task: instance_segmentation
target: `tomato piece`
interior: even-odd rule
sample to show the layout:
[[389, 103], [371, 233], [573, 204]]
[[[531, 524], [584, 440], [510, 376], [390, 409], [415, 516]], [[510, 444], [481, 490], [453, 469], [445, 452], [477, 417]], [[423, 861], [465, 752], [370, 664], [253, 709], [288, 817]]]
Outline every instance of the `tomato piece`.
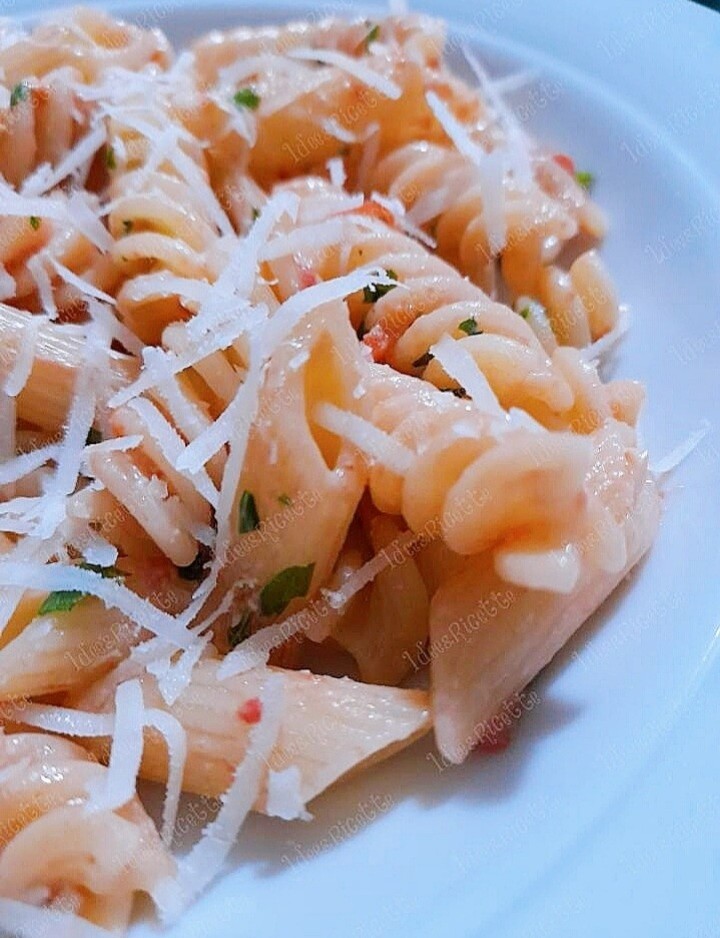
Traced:
[[571, 157], [565, 154], [560, 153], [553, 156], [553, 160], [570, 175], [575, 176], [575, 166]]
[[392, 338], [384, 329], [381, 325], [376, 325], [363, 337], [362, 342], [371, 349], [373, 360], [377, 363], [385, 364], [388, 360], [392, 346]]
[[249, 725], [253, 725], [258, 723], [262, 716], [262, 704], [258, 697], [252, 697], [247, 700], [238, 708], [237, 712], [238, 718]]
[[389, 226], [394, 227], [395, 220], [393, 215], [388, 209], [371, 199], [366, 201], [361, 208], [353, 210], [353, 214], [359, 214], [375, 218], [383, 222]]

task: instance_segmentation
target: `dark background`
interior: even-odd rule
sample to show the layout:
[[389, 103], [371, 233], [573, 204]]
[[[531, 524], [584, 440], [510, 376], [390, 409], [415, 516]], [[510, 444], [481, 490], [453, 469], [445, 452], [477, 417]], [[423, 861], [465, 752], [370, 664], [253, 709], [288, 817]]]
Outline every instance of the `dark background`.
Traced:
[[697, 0], [695, 1], [713, 10], [720, 12], [720, 0]]

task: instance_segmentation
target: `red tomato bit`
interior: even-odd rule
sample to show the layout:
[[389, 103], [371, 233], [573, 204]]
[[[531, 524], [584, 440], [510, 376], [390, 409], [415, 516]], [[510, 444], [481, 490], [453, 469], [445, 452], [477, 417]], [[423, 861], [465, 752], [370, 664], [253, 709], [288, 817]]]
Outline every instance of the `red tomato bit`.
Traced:
[[571, 157], [565, 154], [555, 154], [552, 159], [570, 175], [575, 176], [575, 166]]
[[257, 724], [260, 720], [262, 716], [262, 705], [258, 697], [248, 698], [238, 709], [237, 714], [239, 719], [250, 725]]

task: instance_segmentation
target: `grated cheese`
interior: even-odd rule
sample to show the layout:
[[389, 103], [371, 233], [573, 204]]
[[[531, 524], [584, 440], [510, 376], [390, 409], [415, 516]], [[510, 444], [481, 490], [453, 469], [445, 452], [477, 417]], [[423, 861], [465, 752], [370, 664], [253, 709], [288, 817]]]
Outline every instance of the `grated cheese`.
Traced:
[[22, 701], [18, 702], [8, 701], [3, 704], [3, 714], [5, 719], [47, 731], [73, 737], [90, 738], [109, 736], [113, 735], [115, 720], [113, 714], [85, 712], [66, 707]]
[[146, 711], [145, 718], [146, 724], [162, 734], [166, 742], [168, 754], [168, 774], [162, 821], [161, 837], [166, 847], [171, 848], [182, 789], [182, 784], [187, 756], [187, 733], [177, 718], [163, 710], [151, 708]]
[[328, 402], [316, 406], [313, 416], [316, 423], [325, 429], [348, 440], [368, 458], [372, 464], [382, 465], [391, 471], [400, 474], [406, 473], [412, 464], [413, 452], [389, 435], [360, 416], [340, 409]]
[[6, 378], [4, 385], [4, 393], [10, 397], [15, 398], [24, 389], [33, 367], [41, 316], [30, 315], [23, 321], [18, 348], [13, 366]]
[[91, 570], [59, 563], [48, 563], [32, 561], [6, 560], [3, 556], [0, 560], [0, 586], [40, 590], [49, 592], [59, 590], [76, 590], [98, 597], [109, 608], [116, 608], [133, 621], [139, 623], [179, 648], [189, 647], [193, 637], [175, 618], [159, 609], [114, 579], [105, 578]]
[[487, 379], [470, 353], [463, 346], [464, 340], [456, 340], [444, 334], [441, 339], [430, 350], [434, 357], [449, 377], [457, 381], [466, 391], [477, 407], [483, 412], [495, 417], [500, 417], [504, 420], [506, 415]]
[[41, 165], [24, 182], [21, 189], [21, 195], [30, 197], [39, 196], [49, 191], [69, 176], [82, 169], [94, 156], [107, 139], [107, 134], [104, 124], [99, 124], [77, 143], [62, 159], [54, 169], [47, 163]]
[[136, 785], [143, 749], [143, 729], [145, 721], [145, 713], [141, 685], [137, 679], [121, 683], [116, 689], [114, 725], [112, 742], [107, 772], [99, 786], [94, 778], [88, 785], [89, 800], [84, 804], [87, 813], [116, 810], [126, 804], [136, 796]]
[[287, 821], [296, 819], [311, 820], [313, 815], [306, 811], [301, 792], [301, 774], [299, 768], [294, 764], [281, 771], [268, 770], [265, 812], [268, 816], [277, 817]]
[[318, 61], [341, 69], [362, 83], [372, 88], [384, 96], [396, 101], [402, 96], [402, 89], [395, 82], [380, 74], [359, 60], [335, 50], [307, 48], [296, 48], [289, 51], [288, 55], [293, 58], [309, 61]]
[[267, 761], [278, 737], [284, 705], [284, 678], [278, 672], [269, 672], [259, 695], [262, 715], [260, 722], [251, 730], [245, 755], [235, 771], [233, 782], [222, 798], [222, 806], [216, 818], [206, 827], [200, 839], [187, 856], [180, 861], [178, 879], [185, 902], [190, 902], [211, 882], [222, 869], [244, 821], [259, 793]]
[[649, 471], [657, 476], [667, 475], [685, 460], [698, 446], [711, 430], [711, 422], [705, 418], [698, 429], [690, 433], [688, 437], [667, 454], [649, 467]]

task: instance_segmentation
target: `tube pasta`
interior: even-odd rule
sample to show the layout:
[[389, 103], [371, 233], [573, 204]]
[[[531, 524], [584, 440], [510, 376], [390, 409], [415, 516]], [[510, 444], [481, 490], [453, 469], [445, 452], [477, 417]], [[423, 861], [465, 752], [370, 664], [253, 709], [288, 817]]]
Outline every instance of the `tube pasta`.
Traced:
[[[430, 614], [430, 637], [436, 737], [442, 753], [453, 762], [461, 762], [482, 737], [496, 711], [542, 669], [647, 551], [658, 527], [661, 500], [637, 450], [622, 439], [622, 432], [606, 426], [595, 435], [597, 461], [588, 482], [599, 494], [610, 515], [579, 532], [573, 543], [581, 564], [579, 577], [571, 590], [563, 594], [514, 586], [509, 588], [483, 555], [455, 575], [448, 578], [433, 596]], [[606, 541], [609, 525], [617, 525], [620, 536], [618, 563], [608, 569], [607, 556], [598, 557], [600, 542]], [[623, 476], [616, 473], [620, 462], [627, 468]]]
[[[283, 714], [278, 739], [268, 760], [268, 769], [279, 773], [295, 767], [299, 772], [299, 794], [303, 805], [349, 774], [383, 759], [427, 732], [430, 725], [429, 701], [424, 691], [375, 686], [301, 671], [283, 671], [286, 687]], [[188, 752], [183, 783], [184, 790], [211, 797], [221, 796], [231, 782], [233, 766], [240, 761], [254, 717], [253, 705], [265, 676], [263, 668], [251, 671], [222, 683], [218, 694], [217, 660], [207, 659], [194, 669], [192, 682], [169, 709], [151, 676], [141, 677], [145, 706], [166, 709], [178, 719], [188, 734]], [[153, 730], [146, 730], [141, 776], [165, 782], [167, 775], [167, 760], [164, 743]], [[104, 713], [112, 703], [116, 681], [122, 678], [115, 672], [74, 700], [80, 709]], [[254, 809], [267, 814], [267, 775]]]

